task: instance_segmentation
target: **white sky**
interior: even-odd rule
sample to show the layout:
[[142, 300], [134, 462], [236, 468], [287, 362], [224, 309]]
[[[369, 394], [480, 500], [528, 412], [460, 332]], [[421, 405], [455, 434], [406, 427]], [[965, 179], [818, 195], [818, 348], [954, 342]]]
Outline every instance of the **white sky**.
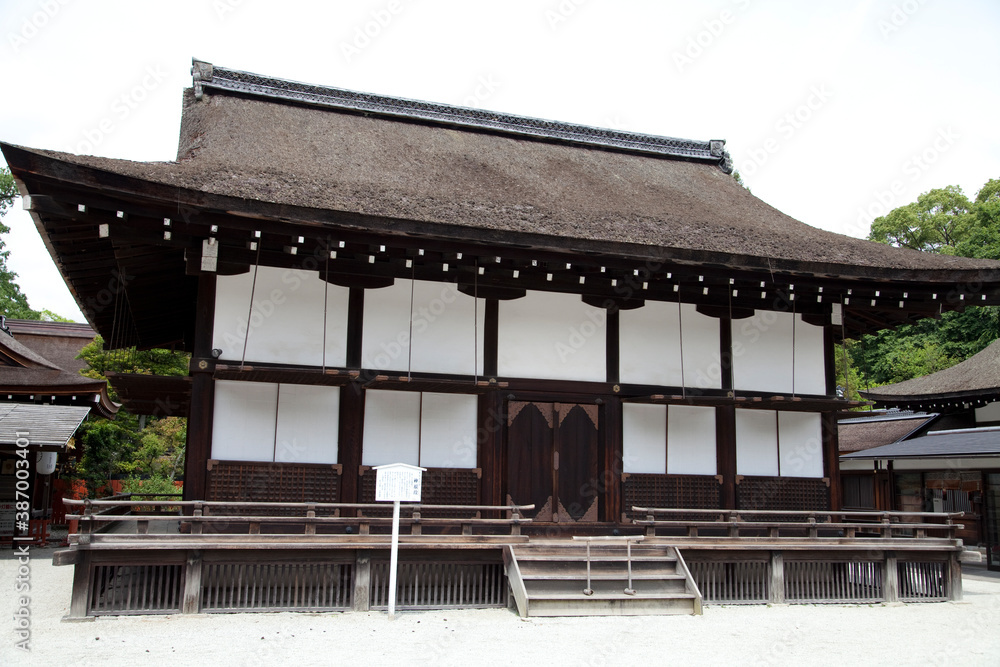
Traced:
[[[933, 188], [959, 184], [970, 198], [989, 178], [1000, 178], [1000, 137], [995, 129], [1000, 111], [1000, 4], [995, 0], [881, 0], [809, 2], [786, 0], [720, 0], [698, 3], [676, 0], [381, 0], [310, 2], [250, 0], [4, 0], [0, 6], [0, 69], [7, 79], [0, 107], [0, 139], [22, 145], [138, 160], [171, 160], [176, 154], [182, 88], [190, 86], [190, 58], [276, 77], [579, 123], [702, 140], [723, 138], [754, 195], [810, 225], [863, 238], [872, 218]], [[32, 306], [83, 319], [27, 215], [19, 210], [5, 216], [10, 262]]]

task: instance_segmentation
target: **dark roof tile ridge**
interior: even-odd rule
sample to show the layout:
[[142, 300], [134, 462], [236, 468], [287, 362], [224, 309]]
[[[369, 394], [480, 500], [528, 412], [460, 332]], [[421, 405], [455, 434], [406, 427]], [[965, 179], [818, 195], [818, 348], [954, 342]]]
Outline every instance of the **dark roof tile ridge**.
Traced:
[[193, 59], [192, 73], [196, 98], [201, 99], [205, 87], [268, 98], [437, 123], [608, 148], [716, 163], [725, 174], [733, 172], [733, 163], [723, 140], [702, 141], [676, 138], [541, 119], [518, 115], [356, 91], [269, 77], [249, 72], [228, 69]]

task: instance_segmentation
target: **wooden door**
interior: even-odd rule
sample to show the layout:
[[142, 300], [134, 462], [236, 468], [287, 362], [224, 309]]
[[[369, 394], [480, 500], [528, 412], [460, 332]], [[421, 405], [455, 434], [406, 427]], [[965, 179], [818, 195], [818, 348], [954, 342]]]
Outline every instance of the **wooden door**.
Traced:
[[508, 501], [517, 504], [535, 504], [534, 520], [539, 522], [598, 521], [599, 466], [598, 461], [598, 409], [597, 405], [509, 401], [507, 422]]

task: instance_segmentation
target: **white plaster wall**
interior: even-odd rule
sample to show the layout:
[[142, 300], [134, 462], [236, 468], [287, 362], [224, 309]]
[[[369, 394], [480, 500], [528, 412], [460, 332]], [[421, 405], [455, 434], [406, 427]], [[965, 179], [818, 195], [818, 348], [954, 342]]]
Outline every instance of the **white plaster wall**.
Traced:
[[667, 439], [668, 445], [667, 472], [671, 474], [711, 475], [717, 474], [716, 450], [716, 418], [715, 409], [711, 407], [670, 405], [667, 422]]
[[996, 402], [992, 402], [982, 407], [975, 409], [975, 419], [977, 423], [986, 422], [986, 423], [1000, 421], [1000, 403]]
[[[472, 375], [482, 374], [485, 313], [485, 300], [481, 299], [477, 310], [475, 299], [459, 292], [456, 284], [425, 281], [396, 280], [395, 284], [386, 288], [366, 290], [362, 343], [363, 367], [380, 370], [426, 372]], [[411, 285], [412, 289], [412, 337], [411, 341]]]
[[623, 472], [630, 473], [664, 474], [666, 470], [667, 418], [667, 406], [626, 403], [622, 405], [623, 415]]
[[280, 462], [323, 463], [333, 464], [338, 462], [340, 388], [334, 387], [307, 385], [281, 384], [278, 391], [277, 425], [275, 439], [274, 460]]
[[420, 393], [414, 392], [379, 390], [366, 391], [362, 461], [363, 465], [373, 466], [399, 462], [418, 466], [420, 403]]
[[839, 463], [839, 467], [841, 471], [864, 471], [871, 472], [874, 468], [872, 460], [847, 460], [841, 459]]
[[512, 377], [585, 381], [605, 381], [607, 377], [606, 368], [606, 310], [584, 304], [578, 295], [529, 291], [524, 298], [499, 302], [498, 374], [504, 377]]
[[426, 467], [459, 468], [476, 468], [477, 409], [478, 405], [478, 396], [424, 392], [422, 398], [420, 428], [420, 450], [419, 465]]
[[[213, 347], [222, 350], [221, 360], [240, 361], [243, 357], [246, 340], [246, 361], [320, 366], [324, 364], [323, 331], [324, 300], [327, 314], [325, 366], [343, 367], [346, 363], [346, 338], [349, 289], [324, 283], [316, 272], [260, 266], [254, 283], [254, 268], [244, 275], [218, 276], [213, 341]], [[247, 315], [253, 293], [253, 307]]]
[[[770, 311], [757, 311], [754, 317], [733, 321], [733, 369], [734, 385], [737, 390], [768, 391], [777, 393], [826, 394], [825, 357], [823, 341], [823, 328], [803, 322], [800, 315]], [[795, 379], [793, 384], [793, 353]]]
[[[720, 357], [719, 320], [698, 313], [694, 305], [682, 303], [680, 315], [676, 303], [648, 301], [642, 308], [620, 311], [620, 380], [625, 383], [631, 383], [708, 388], [722, 388]], [[683, 324], [683, 380], [681, 360], [681, 320]]]
[[776, 411], [736, 409], [737, 474], [755, 476], [778, 476], [778, 451]]
[[218, 380], [215, 384], [215, 405], [213, 425], [212, 458], [219, 460], [252, 461], [273, 461], [278, 384]]
[[778, 412], [778, 433], [780, 460], [780, 476], [822, 478], [824, 475], [821, 418], [819, 414], [803, 412]]

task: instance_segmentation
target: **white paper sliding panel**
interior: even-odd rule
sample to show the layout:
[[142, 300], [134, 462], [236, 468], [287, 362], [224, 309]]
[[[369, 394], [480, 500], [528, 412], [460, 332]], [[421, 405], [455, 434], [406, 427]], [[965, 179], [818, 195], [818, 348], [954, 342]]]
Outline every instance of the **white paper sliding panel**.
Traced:
[[667, 422], [667, 439], [668, 445], [667, 470], [668, 474], [711, 475], [717, 474], [716, 453], [716, 408], [709, 407], [670, 405]]
[[376, 289], [365, 289], [362, 346], [362, 363], [365, 368], [405, 372], [409, 363], [411, 295], [411, 280], [396, 280], [392, 286]]
[[[255, 283], [253, 267], [245, 274], [218, 277], [213, 339], [213, 347], [222, 350], [221, 359], [232, 361], [241, 360], [244, 354], [247, 361], [323, 366], [324, 309], [327, 314], [326, 349], [326, 366], [344, 366], [346, 362], [347, 309], [349, 289], [332, 285], [326, 286], [316, 272], [261, 266], [257, 268]], [[253, 297], [253, 306], [250, 310], [251, 293]]]
[[648, 300], [642, 308], [620, 311], [620, 367], [620, 380], [624, 383], [681, 386], [680, 333], [676, 304]]
[[[471, 375], [483, 373], [483, 349], [485, 322], [485, 300], [480, 299], [478, 310], [474, 298], [461, 293], [455, 284], [424, 281], [415, 281], [413, 298], [412, 371]], [[408, 285], [410, 281], [396, 281]]]
[[775, 411], [736, 409], [737, 474], [755, 476], [778, 476], [778, 461], [777, 420]]
[[425, 467], [458, 468], [476, 468], [477, 414], [478, 398], [474, 395], [448, 394], [424, 392], [422, 396], [420, 431], [420, 448], [419, 465]]
[[[630, 383], [707, 388], [722, 388], [719, 320], [698, 313], [694, 305], [682, 304], [680, 314], [676, 303], [649, 301], [642, 308], [620, 311], [620, 378], [622, 382]], [[683, 370], [681, 362], [681, 322], [683, 322]]]
[[793, 355], [792, 330], [793, 314], [770, 311], [757, 311], [754, 317], [732, 321], [733, 339], [733, 371], [734, 385], [737, 390], [766, 391], [778, 393], [792, 393], [792, 363]]
[[780, 459], [780, 476], [822, 478], [824, 474], [821, 415], [815, 413], [799, 412], [779, 412], [778, 421], [778, 432]]
[[630, 473], [664, 474], [666, 470], [667, 407], [663, 405], [653, 405], [626, 403], [622, 405], [623, 415], [623, 472]]
[[278, 392], [277, 426], [275, 441], [275, 461], [282, 462], [317, 463], [332, 464], [338, 462], [339, 420], [340, 388], [315, 385], [280, 384]]
[[794, 338], [795, 344], [795, 393], [800, 394], [812, 394], [823, 395], [827, 394], [826, 385], [826, 357], [824, 339], [824, 328], [804, 322], [800, 315], [796, 315]]
[[606, 310], [584, 304], [578, 295], [529, 291], [524, 298], [499, 302], [498, 372], [501, 376], [510, 377], [588, 381], [606, 381]]
[[362, 462], [363, 465], [373, 466], [399, 462], [414, 465], [418, 465], [420, 405], [420, 393], [414, 392], [379, 390], [366, 391]]
[[245, 382], [218, 380], [215, 384], [215, 405], [213, 424], [212, 458], [219, 460], [252, 461], [273, 461], [278, 385], [271, 383]]

